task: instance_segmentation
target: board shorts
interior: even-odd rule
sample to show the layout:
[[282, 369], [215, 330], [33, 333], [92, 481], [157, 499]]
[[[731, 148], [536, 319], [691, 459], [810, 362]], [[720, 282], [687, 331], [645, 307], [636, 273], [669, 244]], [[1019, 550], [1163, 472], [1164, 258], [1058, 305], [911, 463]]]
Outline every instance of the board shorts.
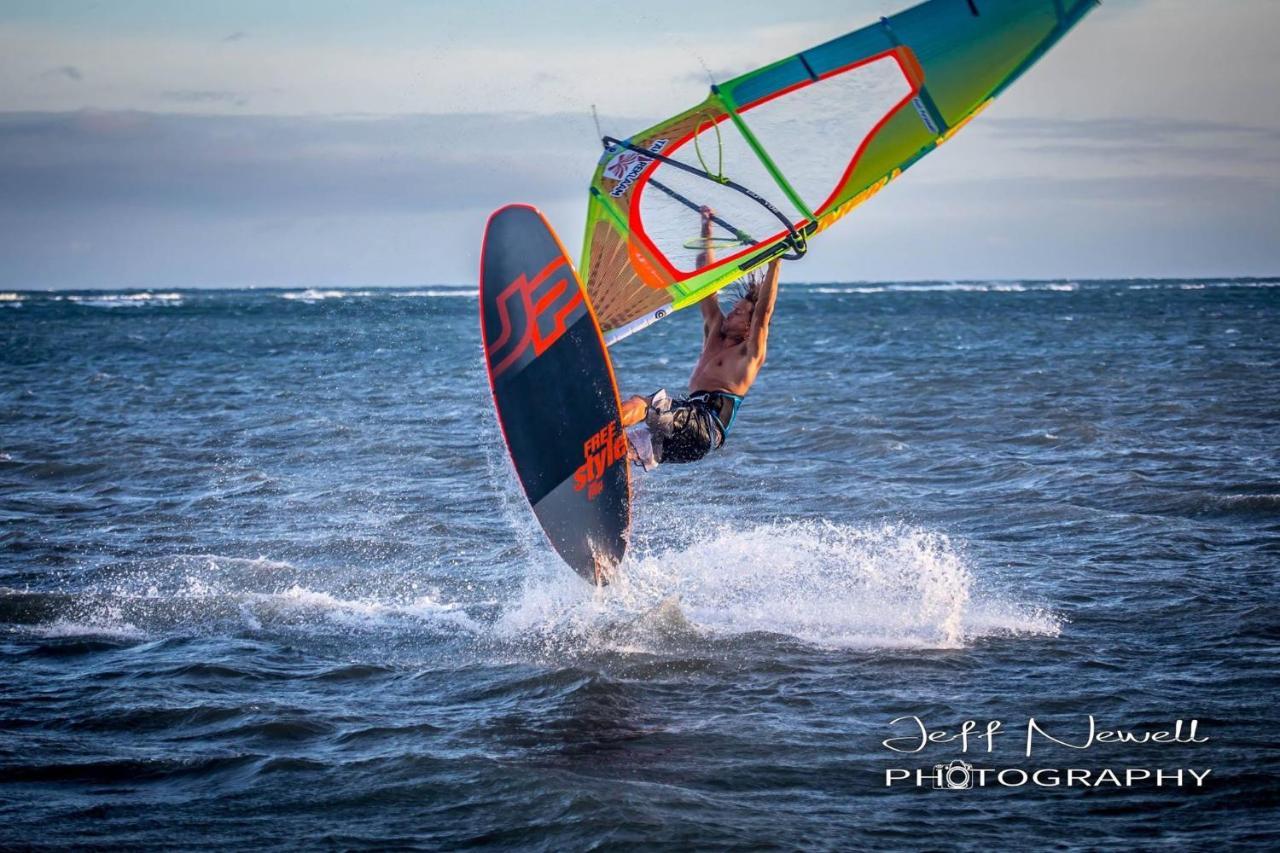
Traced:
[[740, 396], [718, 391], [696, 391], [685, 398], [671, 398], [662, 389], [650, 397], [644, 423], [632, 436], [632, 444], [640, 464], [648, 470], [660, 463], [686, 463], [698, 461], [724, 444], [742, 399]]

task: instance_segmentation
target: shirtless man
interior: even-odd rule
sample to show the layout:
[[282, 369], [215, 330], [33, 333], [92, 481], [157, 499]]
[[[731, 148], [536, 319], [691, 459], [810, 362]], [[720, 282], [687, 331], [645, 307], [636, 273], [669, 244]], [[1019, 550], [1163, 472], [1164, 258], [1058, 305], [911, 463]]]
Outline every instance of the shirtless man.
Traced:
[[[769, 325], [776, 301], [779, 269], [775, 259], [761, 278], [754, 281], [726, 315], [722, 310], [716, 293], [700, 301], [704, 322], [703, 350], [690, 378], [688, 398], [671, 400], [662, 390], [650, 397], [633, 396], [622, 404], [622, 425], [627, 428], [644, 420], [652, 446], [651, 463], [642, 447], [644, 440], [634, 441], [640, 461], [648, 468], [659, 462], [694, 462], [723, 445], [731, 429], [739, 407], [765, 361]], [[698, 265], [705, 266], [713, 261], [711, 245], [712, 209], [703, 207], [701, 236], [705, 246]]]

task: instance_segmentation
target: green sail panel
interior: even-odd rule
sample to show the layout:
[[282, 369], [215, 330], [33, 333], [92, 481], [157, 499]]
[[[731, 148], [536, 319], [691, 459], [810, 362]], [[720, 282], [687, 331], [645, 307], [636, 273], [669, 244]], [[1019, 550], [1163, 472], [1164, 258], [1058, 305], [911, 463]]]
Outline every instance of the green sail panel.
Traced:
[[[715, 86], [703, 103], [626, 139], [608, 140], [590, 186], [581, 273], [607, 341], [612, 343], [730, 284], [773, 259], [803, 253], [809, 238], [822, 232], [956, 132], [1083, 18], [1097, 0], [932, 0]], [[703, 207], [714, 211], [713, 258], [707, 262], [699, 236]]]

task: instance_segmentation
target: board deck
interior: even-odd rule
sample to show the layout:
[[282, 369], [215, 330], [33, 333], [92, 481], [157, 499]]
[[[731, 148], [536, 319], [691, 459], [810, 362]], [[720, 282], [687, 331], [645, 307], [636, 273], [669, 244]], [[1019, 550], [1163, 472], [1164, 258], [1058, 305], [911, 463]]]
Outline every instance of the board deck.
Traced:
[[536, 517], [554, 548], [569, 566], [591, 582], [604, 582], [625, 553], [630, 525], [630, 486], [625, 437], [620, 420], [620, 403], [612, 366], [598, 324], [575, 271], [556, 235], [540, 212], [528, 205], [508, 205], [492, 213], [486, 228], [480, 269], [480, 320], [489, 377], [498, 418], [517, 475]]

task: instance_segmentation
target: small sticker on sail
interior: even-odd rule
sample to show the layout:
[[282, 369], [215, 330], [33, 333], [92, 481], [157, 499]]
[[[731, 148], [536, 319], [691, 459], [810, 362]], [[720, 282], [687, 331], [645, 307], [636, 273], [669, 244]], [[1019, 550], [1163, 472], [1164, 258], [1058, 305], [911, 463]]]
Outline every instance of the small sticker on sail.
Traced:
[[914, 97], [911, 102], [921, 120], [930, 131], [931, 133], [936, 134], [940, 133], [940, 129], [935, 122], [920, 97]]
[[[652, 158], [646, 157], [630, 149], [623, 149], [604, 166], [602, 177], [617, 182], [616, 186], [610, 191], [610, 197], [619, 198], [631, 187], [635, 180], [652, 161]], [[666, 138], [659, 138], [649, 145], [648, 150], [654, 153], [661, 152], [668, 142]]]

